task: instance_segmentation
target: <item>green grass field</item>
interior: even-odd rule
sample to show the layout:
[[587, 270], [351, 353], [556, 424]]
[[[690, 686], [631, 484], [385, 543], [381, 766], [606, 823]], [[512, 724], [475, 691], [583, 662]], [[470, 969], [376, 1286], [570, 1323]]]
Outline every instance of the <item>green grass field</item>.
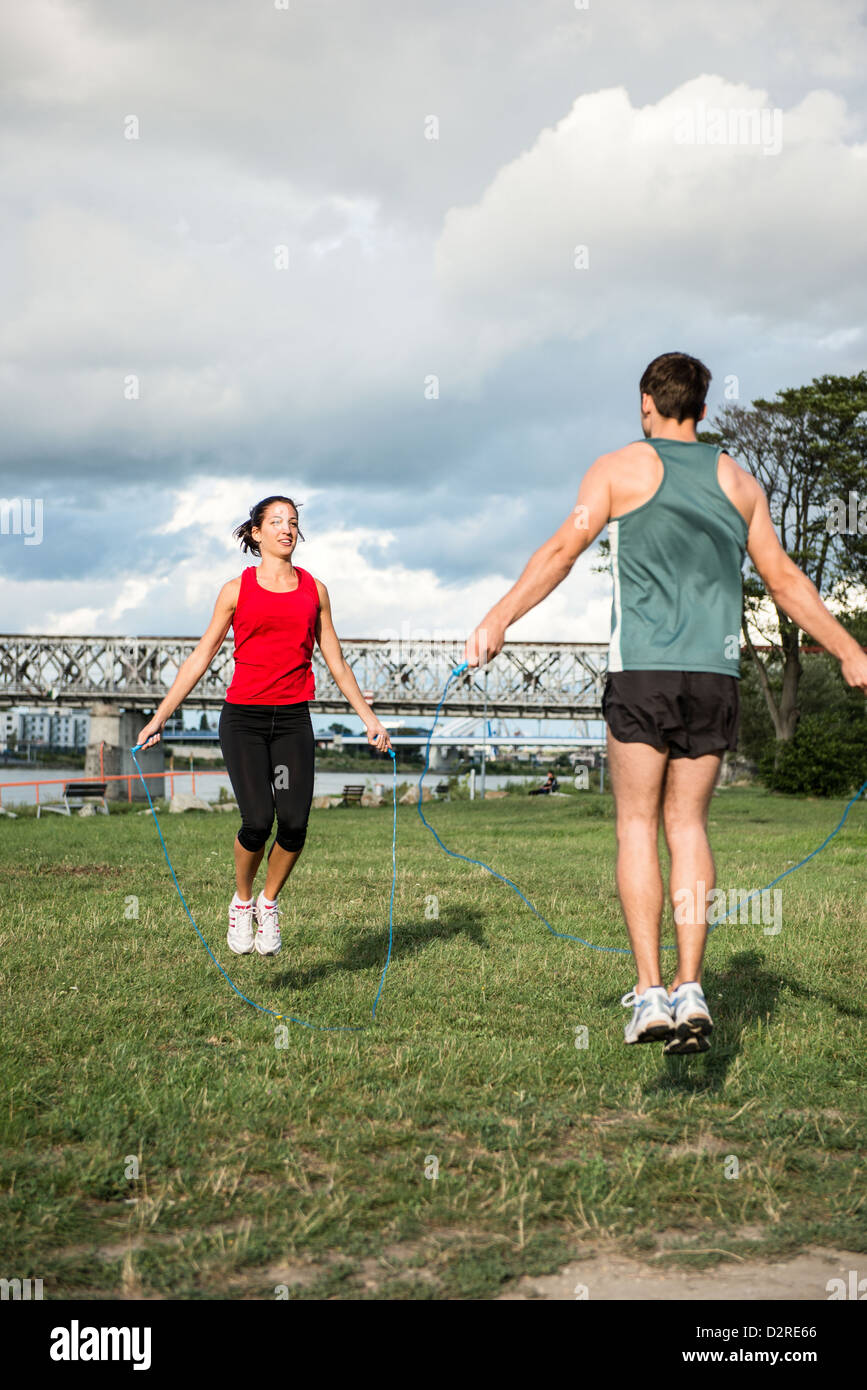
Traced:
[[[510, 890], [477, 868], [445, 857], [411, 808], [399, 808], [394, 955], [374, 1025], [369, 1015], [387, 950], [392, 808], [313, 812], [306, 851], [283, 897], [283, 953], [275, 959], [231, 957], [224, 940], [234, 814], [163, 815], [162, 824], [179, 878], [199, 927], [240, 988], [261, 1004], [326, 1025], [355, 1025], [361, 1032], [316, 1032], [290, 1024], [285, 1048], [273, 1020], [240, 1002], [209, 960], [178, 901], [151, 818], [135, 814], [0, 822], [3, 901], [2, 1273], [44, 1278], [46, 1297], [274, 1298], [280, 1284], [291, 1298], [488, 1298], [519, 1273], [541, 1274], [599, 1246], [690, 1266], [793, 1252], [809, 1244], [865, 1251], [863, 1158], [857, 1152], [865, 1095], [862, 1046], [867, 810], [858, 803], [843, 831], [816, 860], [783, 883], [782, 931], [771, 937], [752, 924], [720, 926], [709, 943], [705, 987], [717, 1025], [708, 1055], [664, 1060], [660, 1046], [624, 1047], [620, 995], [635, 984], [630, 960], [555, 939]], [[427, 813], [447, 844], [508, 874], [557, 928], [609, 946], [626, 944], [613, 882], [613, 822], [610, 798], [587, 792], [564, 799], [522, 798], [433, 805]], [[798, 800], [731, 788], [714, 797], [710, 817], [720, 886], [755, 889], [815, 848], [839, 819], [845, 802]]]

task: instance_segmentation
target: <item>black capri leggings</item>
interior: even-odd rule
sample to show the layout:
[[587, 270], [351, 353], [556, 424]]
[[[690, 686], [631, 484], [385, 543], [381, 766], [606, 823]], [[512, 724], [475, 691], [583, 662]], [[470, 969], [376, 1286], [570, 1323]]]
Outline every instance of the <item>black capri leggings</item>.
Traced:
[[219, 737], [225, 763], [242, 818], [242, 825], [237, 838], [242, 847], [252, 853], [262, 849], [268, 840], [276, 811], [277, 821], [276, 844], [288, 851], [300, 851], [304, 845], [314, 785], [314, 734], [308, 703], [304, 701], [295, 704], [271, 706], [224, 703], [219, 720]]

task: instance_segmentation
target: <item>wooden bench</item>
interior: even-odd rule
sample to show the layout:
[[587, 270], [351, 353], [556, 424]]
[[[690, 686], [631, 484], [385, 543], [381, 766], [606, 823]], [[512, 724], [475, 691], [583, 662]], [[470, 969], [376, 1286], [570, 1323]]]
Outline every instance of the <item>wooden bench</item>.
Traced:
[[356, 804], [360, 804], [366, 787], [362, 785], [349, 784], [344, 786], [342, 797], [342, 804], [347, 805]]
[[41, 816], [42, 810], [55, 812], [67, 816], [71, 815], [73, 809], [79, 809], [86, 801], [96, 799], [101, 801], [101, 808], [104, 814], [109, 815], [109, 810], [106, 799], [107, 782], [81, 781], [66, 783], [63, 790], [63, 805], [39, 804], [37, 811], [37, 819]]

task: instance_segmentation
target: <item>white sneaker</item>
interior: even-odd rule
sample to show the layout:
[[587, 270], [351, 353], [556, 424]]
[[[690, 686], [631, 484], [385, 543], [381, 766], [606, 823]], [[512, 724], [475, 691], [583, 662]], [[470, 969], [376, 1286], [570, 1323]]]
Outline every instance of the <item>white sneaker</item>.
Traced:
[[650, 1042], [668, 1039], [674, 1034], [674, 1020], [667, 990], [662, 986], [648, 988], [641, 996], [632, 990], [622, 997], [621, 1003], [625, 1007], [633, 1007], [632, 1016], [625, 1029], [625, 1042], [629, 1044]]
[[254, 932], [253, 927], [254, 907], [252, 902], [246, 905], [239, 904], [234, 897], [229, 907], [229, 928], [227, 934], [227, 943], [231, 951], [237, 954], [246, 954], [252, 952], [254, 945]]
[[279, 922], [279, 910], [276, 903], [272, 906], [265, 906], [264, 901], [264, 892], [261, 892], [256, 900], [255, 913], [258, 929], [255, 936], [255, 947], [260, 955], [277, 955], [281, 949], [281, 938]]
[[696, 982], [688, 982], [681, 985], [669, 996], [674, 1016], [674, 1029], [678, 1038], [682, 1040], [705, 1038], [712, 1032], [713, 1024], [705, 997], [700, 985]]

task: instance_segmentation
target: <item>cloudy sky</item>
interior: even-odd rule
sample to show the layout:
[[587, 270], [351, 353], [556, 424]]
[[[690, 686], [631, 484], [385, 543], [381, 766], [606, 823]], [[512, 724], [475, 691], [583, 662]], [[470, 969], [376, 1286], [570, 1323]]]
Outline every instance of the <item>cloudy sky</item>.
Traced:
[[[197, 635], [207, 623], [219, 585], [244, 565], [229, 533], [260, 496], [279, 490], [298, 499], [307, 540], [296, 559], [328, 584], [340, 634], [373, 637], [396, 631], [456, 636], [471, 628], [573, 506], [581, 475], [598, 454], [640, 436], [637, 381], [648, 360], [672, 348], [698, 354], [713, 370], [709, 414], [736, 390], [742, 404], [823, 374], [864, 368], [867, 24], [858, 0], [728, 0], [588, 0], [439, 0], [349, 0], [30, 0], [5, 8], [1, 39], [3, 308], [0, 324], [2, 496], [43, 500], [42, 544], [0, 535], [2, 631]], [[512, 629], [511, 636], [605, 640], [610, 597], [589, 556], [549, 600]]]

